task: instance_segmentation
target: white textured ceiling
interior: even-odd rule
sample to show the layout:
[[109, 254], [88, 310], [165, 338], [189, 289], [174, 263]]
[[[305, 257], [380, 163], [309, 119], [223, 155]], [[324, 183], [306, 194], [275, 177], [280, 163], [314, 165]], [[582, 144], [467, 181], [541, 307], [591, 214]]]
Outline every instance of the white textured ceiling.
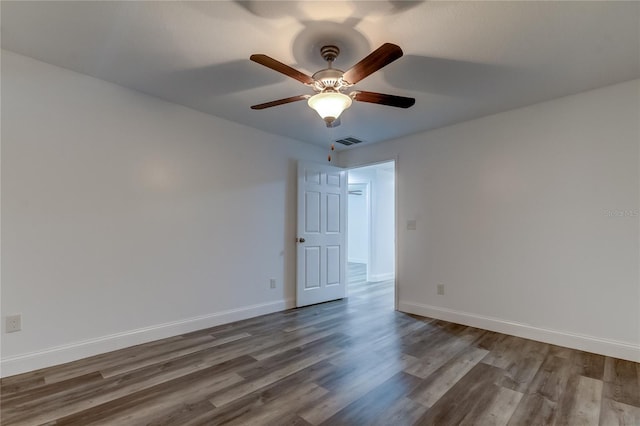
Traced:
[[[371, 143], [393, 138], [640, 77], [640, 2], [413, 2], [389, 1], [311, 2], [257, 1], [239, 2], [23, 2], [1, 1], [1, 35], [3, 48], [272, 133], [326, 146], [332, 140], [352, 135]], [[345, 70], [386, 41], [400, 45], [406, 55], [358, 84], [357, 89], [415, 97], [417, 105], [407, 110], [357, 102], [342, 115], [342, 126], [330, 130], [303, 101], [256, 112], [248, 107], [253, 104], [310, 92], [310, 88], [248, 60], [251, 53], [264, 53], [310, 74], [325, 66], [318, 52], [321, 44], [336, 43], [343, 51], [334, 66]]]

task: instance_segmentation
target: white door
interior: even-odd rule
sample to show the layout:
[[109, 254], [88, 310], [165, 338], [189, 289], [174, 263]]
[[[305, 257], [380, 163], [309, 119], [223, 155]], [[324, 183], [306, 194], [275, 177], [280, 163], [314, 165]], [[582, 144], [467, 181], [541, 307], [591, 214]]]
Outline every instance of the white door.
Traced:
[[346, 171], [332, 166], [300, 162], [298, 166], [297, 263], [297, 288], [296, 303], [298, 307], [342, 298], [346, 297], [346, 221], [347, 181]]

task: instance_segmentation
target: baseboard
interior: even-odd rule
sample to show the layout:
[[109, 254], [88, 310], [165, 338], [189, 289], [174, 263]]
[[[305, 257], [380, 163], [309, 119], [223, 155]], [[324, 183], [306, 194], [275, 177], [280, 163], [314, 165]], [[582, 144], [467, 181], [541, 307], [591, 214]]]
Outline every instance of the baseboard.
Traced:
[[350, 258], [348, 259], [348, 263], [354, 263], [363, 264], [367, 264], [367, 260], [366, 259]]
[[400, 301], [398, 307], [400, 311], [413, 314], [465, 325], [538, 341], [627, 360], [640, 363], [640, 345], [631, 343], [561, 331], [541, 328], [520, 323], [438, 307], [410, 302]]
[[391, 280], [395, 278], [395, 274], [393, 273], [386, 273], [382, 274], [372, 274], [368, 276], [368, 281], [373, 282], [377, 282]]
[[40, 351], [3, 358], [0, 362], [0, 377], [6, 377], [68, 362], [132, 346], [224, 324], [284, 310], [296, 306], [293, 299], [279, 301], [253, 305], [204, 315], [127, 331], [50, 348]]

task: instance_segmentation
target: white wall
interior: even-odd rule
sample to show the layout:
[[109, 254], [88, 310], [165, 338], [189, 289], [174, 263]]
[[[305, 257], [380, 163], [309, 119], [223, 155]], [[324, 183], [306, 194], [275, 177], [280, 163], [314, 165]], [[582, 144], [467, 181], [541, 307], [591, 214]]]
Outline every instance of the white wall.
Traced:
[[370, 214], [369, 207], [369, 183], [348, 184], [349, 191], [356, 190], [361, 191], [361, 195], [355, 195], [350, 193], [348, 196], [348, 210], [347, 214], [348, 218], [348, 262], [369, 264], [369, 237], [370, 229], [369, 218]]
[[374, 209], [374, 218], [373, 235], [374, 241], [372, 247], [372, 269], [370, 273], [370, 277], [371, 281], [378, 281], [395, 279], [395, 182], [394, 175], [395, 171], [393, 167], [387, 167], [380, 165], [376, 169]]
[[369, 184], [370, 202], [369, 263], [367, 270], [367, 280], [373, 282], [393, 279], [395, 275], [395, 191], [394, 168], [393, 163], [386, 163], [349, 170], [349, 183], [361, 182]]
[[[397, 158], [399, 243], [398, 293], [400, 310], [463, 323], [572, 347], [640, 361], [639, 193], [640, 79], [384, 143], [341, 152], [339, 163], [346, 167]], [[416, 231], [406, 230], [406, 220], [417, 220]], [[436, 296], [436, 285], [445, 284], [445, 296]]]
[[[245, 127], [95, 79], [5, 51], [2, 57], [2, 316], [22, 313], [22, 332], [2, 335], [2, 375], [8, 375], [162, 337], [290, 307], [295, 287], [295, 204], [296, 160], [326, 161], [326, 150]], [[269, 289], [269, 278], [277, 279], [277, 289]]]

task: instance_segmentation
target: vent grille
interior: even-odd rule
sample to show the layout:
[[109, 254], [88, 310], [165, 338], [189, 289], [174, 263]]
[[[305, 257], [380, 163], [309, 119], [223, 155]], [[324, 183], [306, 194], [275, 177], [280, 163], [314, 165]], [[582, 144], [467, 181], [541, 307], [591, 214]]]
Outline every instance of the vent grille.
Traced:
[[341, 139], [334, 141], [337, 143], [344, 144], [342, 145], [348, 146], [356, 144], [362, 143], [363, 141], [353, 137], [348, 137], [346, 138]]

